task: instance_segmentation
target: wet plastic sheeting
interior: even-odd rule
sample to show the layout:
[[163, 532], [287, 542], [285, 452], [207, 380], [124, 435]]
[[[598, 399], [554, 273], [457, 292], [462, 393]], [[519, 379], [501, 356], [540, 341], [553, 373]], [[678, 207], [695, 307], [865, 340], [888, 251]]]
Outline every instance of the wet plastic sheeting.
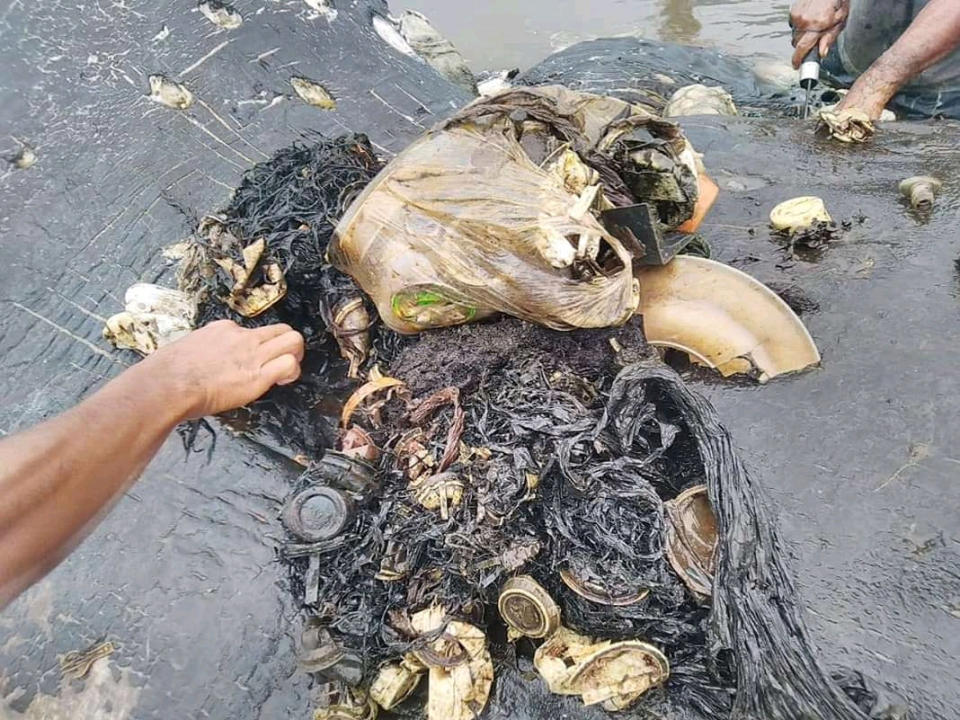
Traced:
[[[80, 4], [53, 0], [41, 3], [5, 3], [0, 15], [0, 156], [13, 155], [19, 147], [10, 135], [36, 147], [37, 163], [25, 171], [0, 164], [0, 433], [8, 434], [63, 410], [135, 358], [113, 351], [100, 337], [104, 319], [122, 308], [124, 290], [136, 281], [175, 283], [160, 257], [161, 248], [185, 238], [202, 214], [224, 206], [245, 169], [314, 130], [334, 135], [362, 127], [384, 156], [397, 151], [438, 120], [470, 99], [420, 61], [396, 53], [370, 27], [370, 13], [387, 11], [383, 2], [342, 3], [334, 23], [316, 15], [303, 0], [233, 3], [245, 20], [234, 30], [221, 30], [196, 10], [196, 2], [99, 2]], [[0, 717], [19, 718], [37, 694], [57, 694], [57, 656], [107, 637], [118, 644], [112, 666], [132, 668], [127, 678], [137, 692], [133, 717], [264, 718], [306, 716], [305, 677], [296, 673], [292, 631], [295, 615], [273, 557], [280, 529], [275, 516], [296, 470], [221, 431], [210, 465], [202, 452], [186, 458], [177, 438], [171, 439], [145, 475], [98, 530], [63, 566], [0, 616]], [[148, 76], [157, 72], [186, 85], [196, 98], [183, 112], [148, 100]], [[295, 74], [320, 82], [338, 100], [336, 110], [324, 111], [300, 101], [288, 81]]]

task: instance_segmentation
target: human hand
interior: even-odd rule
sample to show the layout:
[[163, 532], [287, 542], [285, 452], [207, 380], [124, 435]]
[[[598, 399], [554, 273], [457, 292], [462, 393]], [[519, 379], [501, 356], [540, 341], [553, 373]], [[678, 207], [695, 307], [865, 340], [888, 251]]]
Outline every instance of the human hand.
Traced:
[[192, 419], [224, 412], [247, 404], [259, 398], [274, 386], [292, 383], [300, 377], [300, 366], [304, 353], [303, 336], [284, 323], [253, 329], [246, 329], [229, 320], [220, 320], [196, 330], [179, 340], [161, 348], [140, 363], [138, 367], [152, 379], [159, 378], [168, 383], [175, 395], [184, 402], [183, 419]]
[[835, 112], [848, 111], [859, 111], [865, 114], [870, 120], [875, 122], [879, 120], [887, 104], [896, 92], [896, 84], [884, 82], [873, 73], [869, 71], [859, 77], [850, 89], [842, 98], [835, 108]]
[[814, 48], [818, 48], [820, 57], [826, 56], [829, 50], [845, 26], [849, 12], [849, 0], [796, 0], [790, 11], [790, 25], [793, 30], [793, 43], [795, 50], [792, 60], [793, 68], [799, 68], [807, 54]]

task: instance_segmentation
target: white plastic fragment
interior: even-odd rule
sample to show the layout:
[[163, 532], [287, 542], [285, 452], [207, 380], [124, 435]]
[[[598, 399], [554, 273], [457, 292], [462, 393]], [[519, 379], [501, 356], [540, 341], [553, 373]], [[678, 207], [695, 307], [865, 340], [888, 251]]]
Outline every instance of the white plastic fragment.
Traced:
[[151, 100], [175, 109], [185, 110], [193, 103], [194, 97], [192, 93], [185, 85], [169, 79], [160, 73], [149, 76], [150, 92], [149, 96]]
[[200, 11], [208, 20], [216, 25], [225, 29], [234, 29], [239, 28], [243, 21], [242, 15], [232, 7], [216, 0], [205, 0], [198, 5]]
[[23, 143], [21, 148], [14, 156], [11, 161], [14, 166], [19, 169], [28, 169], [37, 163], [37, 155], [35, 150], [30, 146]]
[[400, 32], [397, 26], [392, 20], [374, 13], [372, 20], [373, 28], [382, 40], [399, 52], [410, 57], [419, 58], [416, 52], [410, 45]]
[[[413, 615], [410, 622], [416, 631], [422, 634], [434, 633], [442, 629], [442, 633], [429, 647], [429, 652], [415, 652], [408, 657], [408, 666], [424, 665], [429, 670], [429, 688], [427, 710], [427, 720], [474, 720], [481, 715], [488, 701], [494, 677], [494, 670], [485, 633], [473, 625], [459, 621], [446, 621], [443, 607], [433, 606]], [[455, 654], [464, 655], [463, 661], [452, 666], [436, 663], [435, 659]]]
[[482, 97], [488, 97], [494, 95], [512, 87], [509, 77], [510, 71], [502, 71], [490, 77], [477, 83], [478, 94]]
[[832, 219], [828, 212], [822, 199], [814, 196], [802, 196], [785, 201], [774, 207], [770, 214], [770, 224], [777, 231], [793, 233], [810, 227], [817, 223], [823, 222], [830, 223]]
[[181, 291], [153, 284], [143, 283], [136, 283], [128, 288], [124, 296], [125, 310], [134, 313], [153, 313], [173, 316], [182, 319], [189, 324], [193, 323], [197, 310], [195, 301]]
[[332, 6], [329, 0], [304, 0], [307, 5], [321, 15], [329, 22], [335, 21], [338, 15], [338, 10]]
[[679, 88], [672, 96], [665, 107], [664, 112], [664, 117], [672, 117], [702, 115], [717, 115], [734, 116], [738, 114], [736, 107], [730, 94], [721, 87], [710, 87], [700, 84], [694, 84]]
[[541, 233], [534, 237], [534, 242], [536, 249], [543, 259], [552, 267], [559, 269], [570, 267], [576, 259], [576, 249], [570, 241], [559, 231], [546, 225]]
[[117, 347], [123, 349], [131, 349], [147, 355], [187, 334], [193, 329], [197, 310], [195, 302], [185, 293], [153, 284], [136, 283], [125, 292], [125, 310], [108, 319], [102, 335]]
[[328, 91], [321, 85], [311, 80], [301, 77], [292, 77], [290, 82], [297, 95], [306, 103], [324, 110], [332, 110], [336, 108], [336, 101]]

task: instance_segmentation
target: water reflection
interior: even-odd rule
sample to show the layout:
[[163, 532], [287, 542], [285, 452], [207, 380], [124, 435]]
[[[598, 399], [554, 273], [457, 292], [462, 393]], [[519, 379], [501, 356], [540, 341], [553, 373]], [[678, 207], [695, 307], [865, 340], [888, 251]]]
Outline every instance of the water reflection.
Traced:
[[658, 35], [661, 39], [690, 44], [695, 43], [702, 28], [701, 24], [694, 15], [694, 8], [696, 4], [694, 0], [662, 0], [660, 16], [661, 22]]
[[791, 0], [527, 0], [521, 3], [510, 0], [390, 0], [394, 12], [409, 8], [425, 13], [442, 33], [458, 47], [474, 70], [488, 69], [529, 68], [558, 49], [585, 39], [628, 34], [686, 44], [713, 46], [744, 56], [766, 55], [789, 57], [789, 29], [786, 21]]

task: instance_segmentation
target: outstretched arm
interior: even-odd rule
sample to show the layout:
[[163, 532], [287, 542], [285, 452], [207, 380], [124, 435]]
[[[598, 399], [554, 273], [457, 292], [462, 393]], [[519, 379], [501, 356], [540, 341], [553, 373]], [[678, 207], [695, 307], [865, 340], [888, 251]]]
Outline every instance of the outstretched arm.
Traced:
[[883, 109], [904, 84], [954, 51], [960, 44], [960, 2], [956, 0], [931, 0], [897, 41], [865, 72], [859, 77], [841, 103], [838, 109], [860, 109], [874, 119], [879, 118]]
[[64, 558], [97, 524], [123, 492], [136, 480], [172, 429], [183, 420], [219, 413], [251, 402], [275, 385], [293, 382], [299, 377], [304, 339], [285, 324], [246, 330], [227, 320], [211, 324], [162, 349], [127, 370], [77, 406], [40, 425], [0, 440], [0, 609]]

